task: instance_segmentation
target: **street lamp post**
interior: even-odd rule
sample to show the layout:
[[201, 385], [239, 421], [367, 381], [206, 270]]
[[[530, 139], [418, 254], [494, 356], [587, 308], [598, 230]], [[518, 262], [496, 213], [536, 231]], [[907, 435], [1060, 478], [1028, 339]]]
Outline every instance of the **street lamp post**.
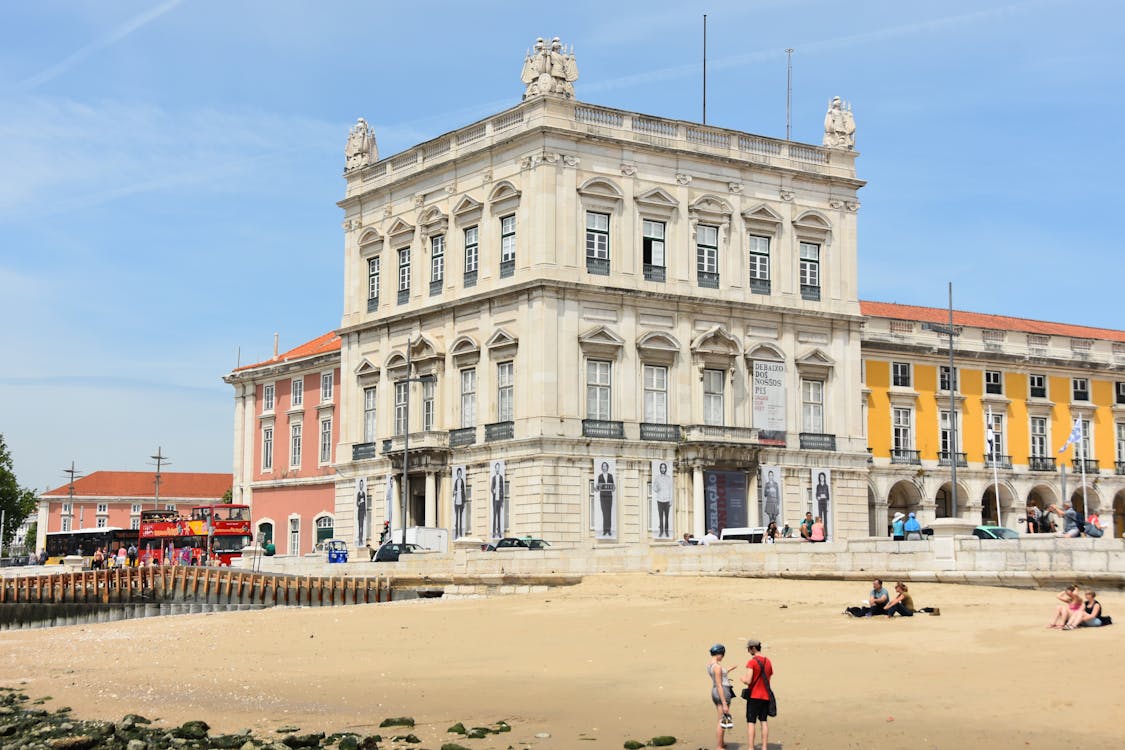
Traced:
[[958, 430], [955, 399], [954, 337], [958, 335], [953, 322], [953, 301], [952, 282], [948, 282], [948, 326], [937, 324], [929, 324], [925, 327], [942, 335], [948, 335], [949, 377], [948, 382], [951, 435], [950, 446], [951, 486], [951, 498], [950, 517], [957, 517], [957, 462]]
[[406, 377], [397, 380], [395, 384], [405, 383], [407, 389], [404, 407], [404, 414], [403, 435], [404, 441], [401, 498], [401, 517], [402, 528], [401, 541], [402, 545], [406, 545], [406, 515], [408, 492], [409, 453], [410, 415], [410, 383], [415, 382], [423, 383], [436, 381], [436, 376], [429, 374], [416, 377], [411, 377], [413, 339], [408, 338], [406, 360]]

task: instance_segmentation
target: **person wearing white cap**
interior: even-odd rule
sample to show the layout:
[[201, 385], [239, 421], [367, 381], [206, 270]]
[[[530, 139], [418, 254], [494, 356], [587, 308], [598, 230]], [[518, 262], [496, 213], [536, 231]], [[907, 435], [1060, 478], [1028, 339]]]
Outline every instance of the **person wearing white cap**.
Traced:
[[905, 517], [902, 512], [896, 512], [893, 517], [892, 522], [892, 536], [894, 541], [903, 541], [905, 538], [905, 534], [904, 525]]

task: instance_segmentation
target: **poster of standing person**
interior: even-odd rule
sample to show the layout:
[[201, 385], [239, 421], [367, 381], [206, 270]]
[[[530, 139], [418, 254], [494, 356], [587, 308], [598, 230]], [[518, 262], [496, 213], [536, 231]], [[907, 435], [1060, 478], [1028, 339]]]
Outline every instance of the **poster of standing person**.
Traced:
[[825, 541], [832, 541], [832, 525], [830, 517], [831, 510], [831, 469], [823, 468], [819, 469], [814, 468], [810, 470], [813, 490], [813, 506], [811, 510], [815, 520], [820, 520], [825, 530]]
[[783, 525], [782, 488], [782, 478], [781, 467], [773, 465], [762, 465], [760, 469], [759, 484], [760, 508], [759, 525], [766, 528], [770, 522], [776, 523], [780, 529]]
[[594, 526], [597, 538], [616, 538], [616, 505], [617, 493], [616, 462], [615, 458], [595, 458], [593, 464], [595, 477], [594, 488], [595, 501], [594, 506]]
[[465, 465], [458, 465], [451, 468], [452, 512], [453, 539], [458, 539], [468, 535], [471, 515], [467, 490], [467, 474]]
[[491, 465], [489, 480], [489, 518], [490, 538], [498, 539], [504, 536], [506, 516], [506, 504], [508, 500], [506, 496], [506, 469], [504, 461], [494, 461]]
[[651, 464], [651, 527], [654, 539], [665, 540], [673, 538], [673, 532], [670, 521], [673, 501], [673, 474], [670, 461], [662, 460], [653, 460]]
[[385, 491], [385, 520], [388, 529], [394, 527], [394, 508], [395, 504], [394, 481], [393, 475], [389, 474], [386, 476]]
[[367, 530], [368, 504], [367, 480], [364, 476], [357, 479], [356, 488], [356, 527], [355, 544], [357, 548], [362, 547], [366, 544], [368, 536]]

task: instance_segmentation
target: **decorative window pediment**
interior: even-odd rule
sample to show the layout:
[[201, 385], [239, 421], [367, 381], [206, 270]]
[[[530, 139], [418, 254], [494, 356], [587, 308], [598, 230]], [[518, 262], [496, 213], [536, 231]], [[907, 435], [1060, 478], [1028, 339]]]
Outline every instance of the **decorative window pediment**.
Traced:
[[725, 240], [729, 232], [733, 210], [727, 202], [713, 195], [703, 195], [692, 203], [689, 207], [689, 219], [694, 237], [696, 224], [706, 224], [719, 226]]
[[413, 235], [415, 227], [407, 223], [401, 218], [397, 218], [387, 231], [386, 236], [393, 242], [400, 241]]
[[750, 345], [747, 350], [746, 359], [751, 360], [778, 362], [784, 363], [786, 359], [784, 352], [775, 344], [766, 342], [758, 342]]
[[639, 195], [634, 199], [641, 213], [658, 218], [669, 220], [673, 217], [679, 206], [678, 200], [661, 188], [656, 188]]
[[485, 344], [492, 357], [500, 357], [514, 353], [518, 347], [518, 339], [510, 334], [502, 328], [495, 331]]
[[368, 228], [359, 237], [358, 245], [360, 254], [364, 256], [374, 255], [382, 250], [384, 242], [382, 237], [376, 229]]
[[393, 352], [387, 359], [384, 365], [384, 369], [391, 380], [395, 380], [407, 376], [407, 363], [405, 355], [400, 352]]
[[741, 214], [747, 229], [765, 234], [775, 235], [779, 234], [783, 222], [782, 217], [766, 204], [760, 204]]
[[809, 375], [815, 377], [827, 378], [832, 372], [835, 366], [835, 361], [819, 348], [814, 348], [797, 357], [795, 362], [799, 372], [803, 375]]
[[741, 354], [741, 349], [736, 339], [722, 325], [715, 325], [695, 338], [690, 346], [694, 360], [701, 369], [712, 368], [728, 369], [733, 373], [735, 358]]
[[470, 367], [474, 365], [479, 361], [480, 355], [480, 347], [472, 337], [464, 335], [454, 341], [450, 349], [450, 353], [454, 362], [457, 367]]
[[615, 206], [621, 202], [623, 195], [622, 191], [611, 181], [603, 177], [593, 177], [584, 182], [577, 190], [585, 202], [595, 202]]
[[501, 214], [509, 212], [518, 206], [521, 196], [521, 192], [509, 181], [505, 180], [498, 183], [493, 189], [489, 196], [489, 202], [491, 211], [495, 214]]
[[622, 338], [605, 326], [598, 326], [580, 335], [578, 339], [580, 348], [588, 355], [601, 356], [612, 358], [616, 358], [624, 346], [625, 342]]
[[810, 210], [801, 214], [792, 221], [793, 225], [801, 236], [815, 238], [825, 242], [830, 238], [832, 230], [830, 221], [821, 212]]
[[471, 224], [479, 221], [482, 213], [483, 204], [469, 195], [465, 195], [456, 203], [451, 212], [458, 223]]
[[433, 236], [445, 234], [448, 228], [448, 217], [444, 214], [436, 207], [432, 207], [423, 212], [419, 219], [419, 225], [423, 239]]
[[359, 381], [364, 382], [376, 381], [381, 377], [381, 372], [380, 368], [371, 362], [367, 357], [361, 359], [360, 364], [353, 370], [354, 374]]
[[657, 331], [644, 334], [637, 340], [636, 347], [644, 361], [661, 364], [672, 364], [681, 350], [680, 344], [674, 337], [666, 333]]

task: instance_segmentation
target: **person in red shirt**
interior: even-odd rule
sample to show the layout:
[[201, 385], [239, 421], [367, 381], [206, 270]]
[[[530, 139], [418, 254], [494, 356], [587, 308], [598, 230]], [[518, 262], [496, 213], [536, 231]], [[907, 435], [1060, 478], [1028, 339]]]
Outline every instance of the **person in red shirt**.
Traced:
[[749, 750], [755, 747], [756, 724], [759, 720], [762, 724], [762, 749], [768, 748], [768, 715], [771, 691], [769, 683], [773, 675], [772, 663], [768, 658], [761, 655], [761, 642], [750, 638], [747, 642], [747, 649], [750, 657], [746, 665], [746, 671], [741, 677], [741, 681], [749, 687], [749, 693], [746, 705], [746, 716], [749, 738]]

